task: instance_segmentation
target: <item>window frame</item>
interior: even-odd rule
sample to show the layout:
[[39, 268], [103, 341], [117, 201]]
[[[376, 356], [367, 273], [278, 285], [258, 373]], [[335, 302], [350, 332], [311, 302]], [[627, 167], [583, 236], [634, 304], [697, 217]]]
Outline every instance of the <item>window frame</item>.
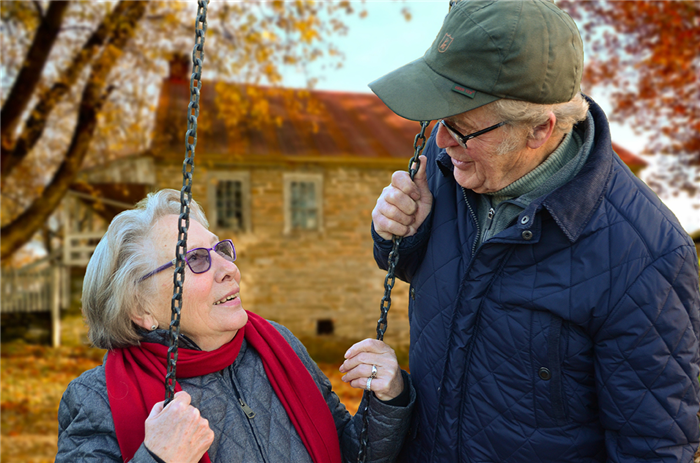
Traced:
[[[229, 230], [239, 233], [243, 232], [248, 233], [252, 232], [251, 213], [250, 171], [218, 171], [216, 172], [209, 172], [207, 180], [207, 197], [208, 207], [207, 215], [212, 229], [223, 230]], [[222, 181], [239, 181], [241, 185], [243, 225], [241, 229], [235, 229], [220, 227], [218, 223], [217, 194], [216, 196], [218, 184]]]
[[[293, 232], [323, 232], [323, 211], [324, 207], [323, 182], [323, 173], [283, 173], [283, 180], [284, 212], [284, 234], [289, 234]], [[291, 187], [292, 182], [310, 183], [314, 185], [314, 190], [316, 194], [317, 222], [316, 228], [312, 229], [304, 229], [292, 228], [292, 219], [291, 202], [292, 200]]]

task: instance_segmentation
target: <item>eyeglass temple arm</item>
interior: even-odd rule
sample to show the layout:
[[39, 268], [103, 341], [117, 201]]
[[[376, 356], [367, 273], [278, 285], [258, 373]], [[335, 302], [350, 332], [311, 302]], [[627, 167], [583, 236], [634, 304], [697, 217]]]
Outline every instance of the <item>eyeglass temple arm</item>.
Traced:
[[164, 265], [143, 276], [139, 281], [142, 281], [174, 265], [175, 265], [176, 261], [175, 259]]

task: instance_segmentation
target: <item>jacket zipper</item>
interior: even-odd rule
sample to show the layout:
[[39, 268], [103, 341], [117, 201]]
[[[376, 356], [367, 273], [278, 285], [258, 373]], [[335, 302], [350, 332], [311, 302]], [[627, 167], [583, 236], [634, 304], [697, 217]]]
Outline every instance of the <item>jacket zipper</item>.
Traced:
[[254, 411], [247, 404], [243, 399], [238, 387], [233, 371], [233, 368], [229, 368], [229, 372], [231, 380], [233, 394], [237, 400], [247, 418], [248, 423], [263, 462], [267, 462], [267, 460], [256, 431], [251, 421], [256, 415]]
[[241, 397], [238, 398], [239, 402], [244, 412], [249, 419], [253, 419], [256, 415], [254, 411], [247, 405]]
[[[473, 210], [467, 198], [465, 187], [462, 187], [463, 196], [466, 204], [477, 229], [477, 235], [473, 242], [470, 259], [467, 265], [467, 269], [463, 278], [468, 274], [473, 265], [477, 242], [481, 232], [476, 215]], [[429, 456], [429, 461], [434, 462], [435, 453], [437, 446], [433, 446]], [[439, 404], [442, 403], [444, 391], [442, 382], [439, 388], [440, 393]], [[451, 329], [450, 331], [447, 342], [448, 348], [452, 343], [453, 335]], [[453, 314], [451, 321], [450, 326], [454, 326], [456, 314], [456, 310]], [[458, 441], [461, 445], [461, 424], [460, 427], [458, 437]], [[458, 290], [458, 298], [461, 294]], [[478, 319], [474, 321], [478, 324]], [[443, 371], [443, 378], [445, 373]], [[438, 425], [436, 425], [435, 431]], [[471, 338], [469, 343], [471, 343]]]
[[476, 250], [476, 246], [479, 239], [481, 235], [481, 231], [476, 214], [474, 212], [467, 198], [466, 191], [464, 187], [462, 187], [463, 196], [466, 204], [471, 215], [476, 225], [477, 235], [474, 240], [471, 251], [471, 257], [473, 258], [475, 254]]
[[[466, 385], [471, 365], [471, 358], [476, 336], [478, 335], [480, 330], [482, 310], [486, 296], [490, 291], [495, 281], [500, 275], [515, 249], [515, 245], [511, 245], [509, 249], [505, 251], [505, 255], [487, 285], [486, 291], [483, 295], [475, 314], [474, 326], [474, 330], [465, 347], [466, 349], [464, 367], [461, 384]], [[466, 401], [467, 388], [463, 387], [461, 396], [459, 428], [457, 437], [458, 439], [458, 448], [462, 449], [462, 422], [461, 418], [466, 414], [464, 409]], [[469, 455], [460, 454], [460, 462], [464, 461], [471, 462]]]

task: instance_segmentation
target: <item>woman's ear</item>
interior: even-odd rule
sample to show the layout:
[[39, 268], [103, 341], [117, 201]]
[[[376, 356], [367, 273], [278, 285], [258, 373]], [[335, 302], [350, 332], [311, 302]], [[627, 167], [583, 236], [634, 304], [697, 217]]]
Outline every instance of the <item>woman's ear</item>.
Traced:
[[546, 122], [533, 128], [532, 136], [527, 141], [527, 146], [531, 149], [537, 149], [545, 145], [552, 135], [553, 132], [556, 125], [556, 117], [551, 111]]
[[158, 323], [153, 315], [147, 312], [140, 312], [136, 313], [131, 313], [130, 317], [133, 323], [149, 331], [151, 331], [158, 327]]

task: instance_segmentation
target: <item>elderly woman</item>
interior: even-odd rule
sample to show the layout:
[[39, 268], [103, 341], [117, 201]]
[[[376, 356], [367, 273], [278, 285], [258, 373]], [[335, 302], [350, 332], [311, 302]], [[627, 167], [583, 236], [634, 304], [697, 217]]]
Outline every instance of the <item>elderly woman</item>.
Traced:
[[[103, 365], [88, 371], [70, 383], [60, 403], [57, 462], [94, 461], [171, 462], [335, 462], [356, 460], [362, 417], [350, 415], [332, 390], [329, 381], [289, 330], [243, 309], [235, 249], [231, 240], [221, 240], [208, 230], [208, 223], [200, 207], [192, 200], [181, 317], [181, 333], [177, 367], [177, 386], [174, 401], [163, 407], [172, 285], [172, 257], [178, 237], [179, 191], [164, 190], [149, 196], [134, 209], [116, 216], [89, 262], [83, 286], [83, 309], [93, 344], [108, 351]], [[369, 408], [368, 461], [394, 461], [406, 434], [415, 394], [408, 375], [399, 369], [394, 351], [381, 341], [368, 339], [351, 346], [340, 369], [346, 382], [357, 388], [369, 388], [379, 400], [372, 400]]]

